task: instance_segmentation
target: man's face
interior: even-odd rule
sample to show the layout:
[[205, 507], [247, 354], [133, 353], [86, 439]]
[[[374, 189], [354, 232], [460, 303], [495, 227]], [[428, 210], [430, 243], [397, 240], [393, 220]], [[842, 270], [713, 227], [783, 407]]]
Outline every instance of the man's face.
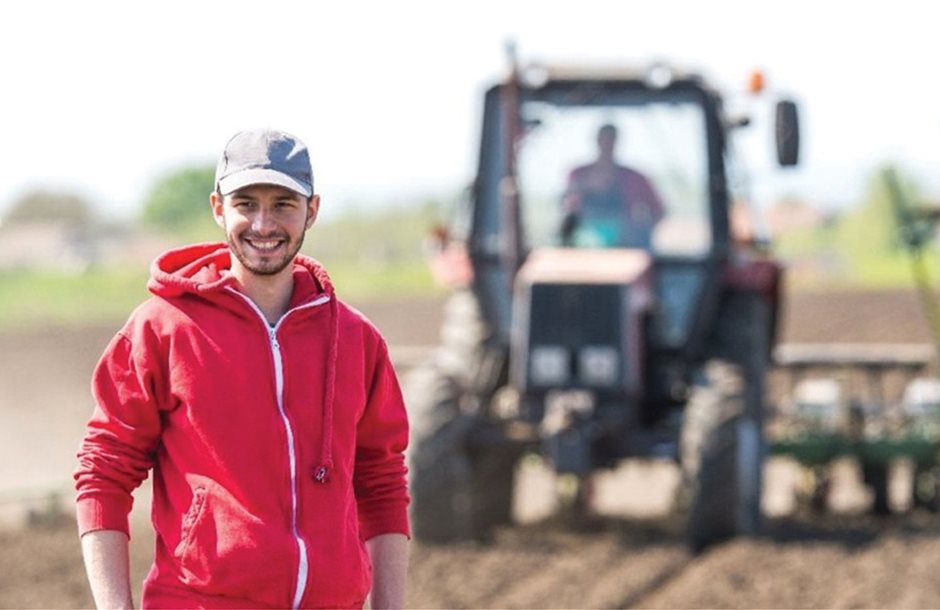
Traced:
[[305, 232], [315, 221], [319, 205], [319, 197], [315, 194], [309, 201], [302, 195], [281, 186], [260, 184], [245, 187], [223, 197], [215, 193], [210, 197], [213, 213], [218, 223], [223, 227], [230, 250], [244, 269], [252, 274], [266, 276], [278, 274], [288, 266], [302, 246]]
[[611, 157], [613, 154], [616, 147], [617, 135], [616, 130], [609, 128], [601, 128], [598, 133], [597, 140], [599, 149], [602, 156]]

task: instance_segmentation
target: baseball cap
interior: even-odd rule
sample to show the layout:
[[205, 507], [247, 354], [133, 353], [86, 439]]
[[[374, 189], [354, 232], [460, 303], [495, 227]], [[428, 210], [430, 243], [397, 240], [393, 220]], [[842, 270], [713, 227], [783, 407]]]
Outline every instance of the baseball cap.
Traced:
[[239, 132], [228, 141], [217, 166], [215, 180], [217, 189], [224, 196], [240, 188], [256, 184], [272, 184], [285, 187], [307, 197], [313, 194], [313, 176], [307, 146], [297, 138], [284, 132], [266, 129]]

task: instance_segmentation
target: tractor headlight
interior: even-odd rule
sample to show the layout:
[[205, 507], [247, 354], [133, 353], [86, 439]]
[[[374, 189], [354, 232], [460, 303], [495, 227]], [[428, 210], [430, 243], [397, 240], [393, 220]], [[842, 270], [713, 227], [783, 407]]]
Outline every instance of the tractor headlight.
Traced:
[[568, 350], [560, 346], [535, 346], [531, 348], [530, 365], [530, 375], [532, 383], [539, 386], [548, 386], [564, 384], [569, 380], [570, 360], [570, 355]]
[[581, 349], [578, 356], [579, 362], [578, 370], [581, 381], [587, 385], [598, 387], [609, 387], [617, 384], [619, 377], [620, 360], [617, 349], [611, 346], [588, 346]]

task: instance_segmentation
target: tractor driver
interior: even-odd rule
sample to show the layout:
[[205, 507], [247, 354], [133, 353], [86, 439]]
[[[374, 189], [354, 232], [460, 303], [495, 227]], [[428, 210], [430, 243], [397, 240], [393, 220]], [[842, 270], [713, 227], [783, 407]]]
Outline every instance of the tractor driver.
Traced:
[[615, 152], [618, 133], [616, 126], [608, 123], [601, 126], [597, 133], [598, 157], [593, 163], [577, 167], [570, 172], [563, 202], [564, 218], [561, 231], [563, 245], [582, 245], [608, 247], [628, 247], [650, 249], [653, 228], [664, 215], [664, 207], [650, 181], [642, 174], [617, 162]]

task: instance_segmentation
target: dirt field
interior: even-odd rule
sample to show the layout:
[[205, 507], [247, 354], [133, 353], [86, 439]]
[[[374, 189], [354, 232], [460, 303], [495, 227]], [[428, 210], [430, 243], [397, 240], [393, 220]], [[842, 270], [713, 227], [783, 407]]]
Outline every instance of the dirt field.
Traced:
[[[729, 542], [698, 556], [690, 556], [682, 545], [679, 521], [664, 510], [675, 476], [666, 466], [632, 465], [600, 482], [605, 515], [574, 530], [550, 517], [544, 499], [545, 475], [536, 464], [527, 464], [520, 513], [529, 523], [499, 532], [492, 543], [437, 547], [414, 545], [408, 605], [426, 608], [700, 608], [723, 607], [804, 608], [940, 607], [940, 579], [932, 573], [940, 558], [940, 518], [920, 512], [879, 521], [862, 514], [866, 498], [854, 481], [853, 465], [844, 463], [836, 496], [842, 498], [842, 512], [819, 519], [787, 506], [788, 491], [795, 483], [792, 467], [774, 462], [767, 471], [777, 498], [764, 498], [776, 508], [761, 538]], [[71, 519], [48, 509], [48, 489], [68, 486], [74, 451], [91, 406], [87, 388], [91, 367], [115, 328], [78, 329], [0, 335], [0, 519], [0, 608], [88, 607], [91, 603], [81, 566], [77, 541]], [[785, 313], [782, 339], [789, 342], [930, 342], [927, 330], [913, 293], [793, 295]], [[403, 367], [435, 339], [440, 316], [440, 300], [362, 304], [362, 309], [381, 327]], [[134, 581], [138, 586], [149, 564], [152, 540], [143, 515], [138, 514], [132, 546]], [[25, 507], [32, 507], [32, 525], [17, 528]]]

